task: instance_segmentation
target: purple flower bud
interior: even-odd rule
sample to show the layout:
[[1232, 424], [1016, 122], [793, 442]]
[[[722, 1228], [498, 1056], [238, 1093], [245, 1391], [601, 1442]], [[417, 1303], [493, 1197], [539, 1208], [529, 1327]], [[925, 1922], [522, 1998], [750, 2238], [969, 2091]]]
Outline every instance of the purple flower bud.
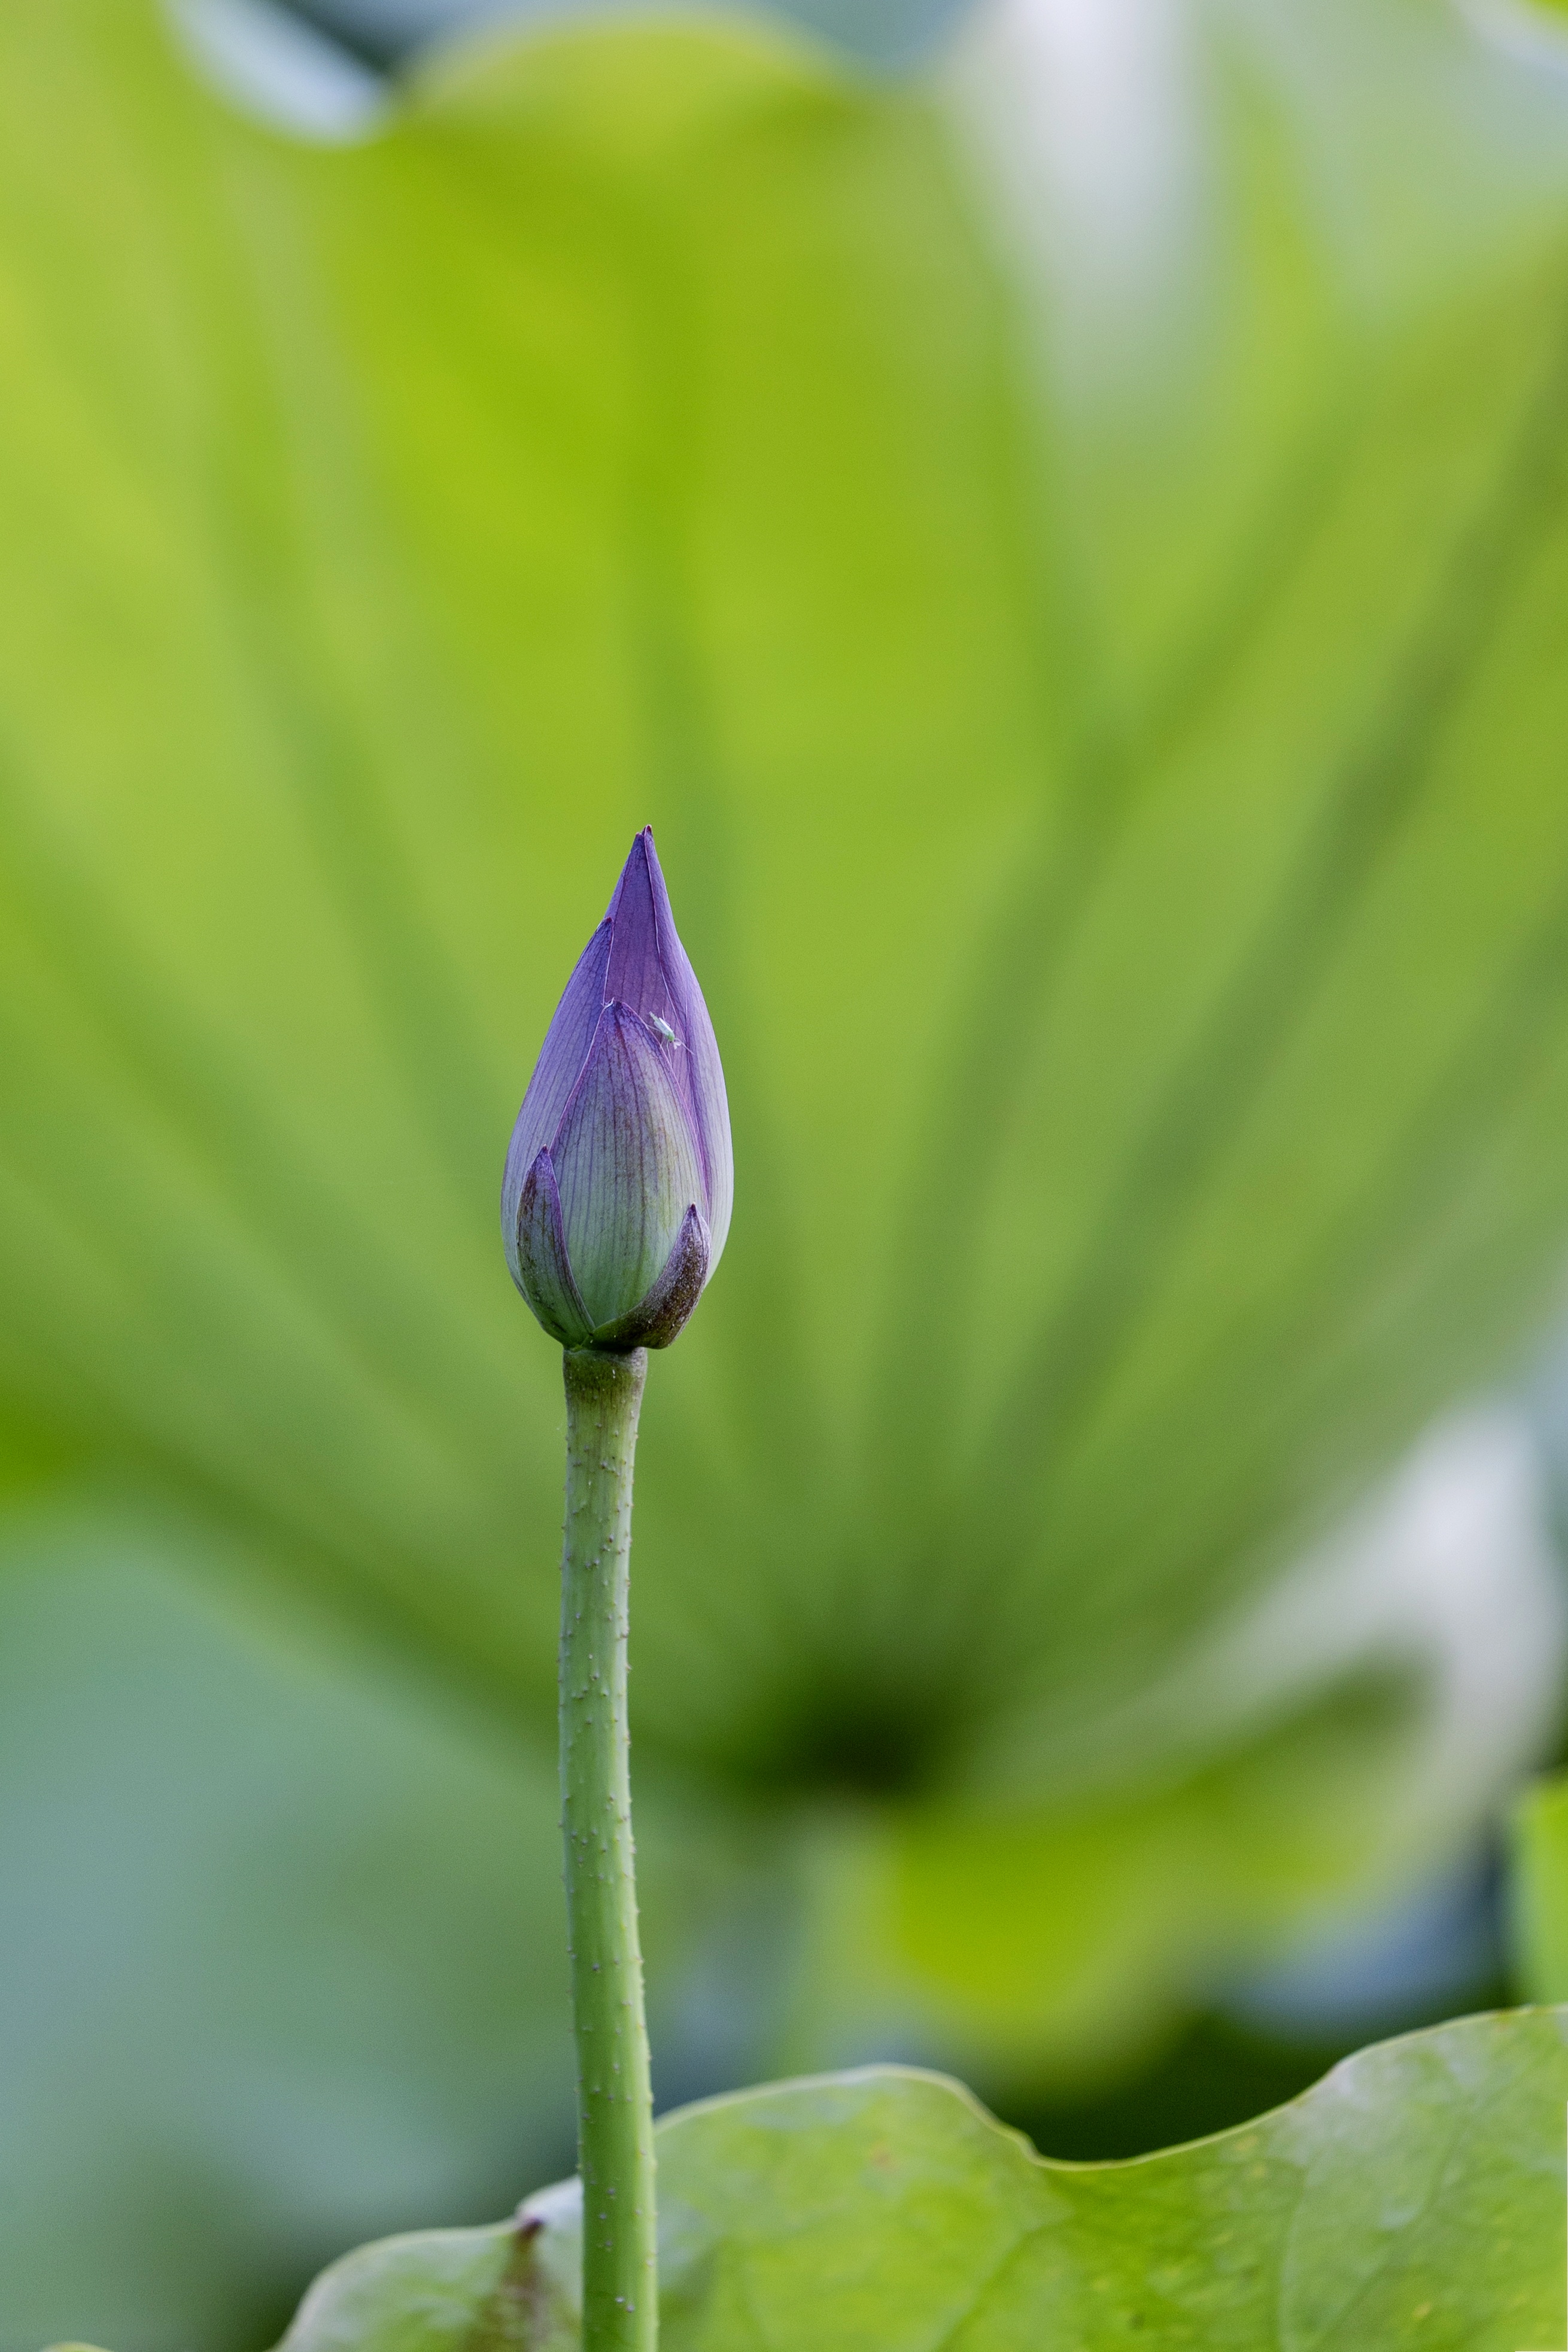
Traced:
[[678, 1336], [718, 1262], [729, 1228], [733, 1190], [732, 1154], [722, 1069], [704, 1001], [676, 930], [650, 828], [636, 837], [604, 920], [587, 944], [556, 1010], [515, 1125], [507, 1158], [501, 1197], [503, 1238], [511, 1277], [540, 1322], [563, 1346], [662, 1347]]

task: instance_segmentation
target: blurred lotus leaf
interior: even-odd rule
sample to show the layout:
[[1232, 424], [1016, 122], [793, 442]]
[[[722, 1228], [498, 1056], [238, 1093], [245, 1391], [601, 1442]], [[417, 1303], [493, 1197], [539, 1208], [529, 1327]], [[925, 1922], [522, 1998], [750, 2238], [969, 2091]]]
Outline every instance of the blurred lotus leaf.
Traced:
[[[740, 1208], [721, 1276], [648, 1394], [639, 1480], [635, 1704], [642, 1785], [673, 1874], [665, 1980], [770, 1887], [778, 2012], [739, 2038], [813, 2063], [898, 2045], [1021, 2072], [1103, 2067], [1178, 2012], [1205, 1972], [1417, 1869], [1469, 1830], [1490, 1785], [1411, 1811], [1431, 1677], [1386, 1639], [1276, 1679], [1197, 1671], [1435, 1412], [1506, 1361], [1546, 1313], [1568, 1212], [1568, 103], [1440, 8], [1334, 5], [1290, 25], [1260, 0], [1164, 12], [1166, 56], [1078, 64], [1050, 9], [991, 16], [921, 85], [859, 82], [751, 26], [574, 26], [433, 64], [376, 138], [312, 150], [242, 121], [202, 86], [147, 4], [26, 0], [0, 21], [0, 1400], [28, 1609], [52, 1554], [42, 1504], [135, 1524], [226, 1593], [223, 1636], [407, 1718], [385, 1802], [420, 1787], [422, 1743], [507, 1743], [522, 1819], [548, 1810], [561, 1428], [557, 1362], [511, 1297], [494, 1226], [500, 1151], [553, 1001], [639, 823], [651, 821], [731, 1077]], [[410, 2006], [434, 2073], [491, 2049], [495, 1946], [467, 1932], [533, 1832], [449, 1842], [440, 1945]], [[280, 1983], [312, 1944], [320, 1863], [248, 1932], [257, 1975]], [[79, 1621], [36, 1675], [82, 1759], [120, 1755], [74, 1680]], [[258, 2162], [286, 2170], [304, 2127], [240, 2105], [226, 2141], [236, 2215]], [[226, 1735], [146, 1707], [137, 1735], [194, 1786]], [[52, 1853], [47, 1813], [17, 1781], [0, 1792], [19, 1854]], [[529, 1881], [530, 1981], [551, 1982], [555, 1893]], [[367, 1895], [343, 1936], [374, 1973], [394, 1895]], [[345, 1829], [344, 1906], [374, 1876], [375, 1837]], [[192, 2163], [190, 2097], [168, 2093], [171, 2179]], [[559, 2053], [558, 1985], [528, 2028]]]
[[1559, 1774], [1536, 1783], [1519, 1802], [1513, 1821], [1511, 1902], [1515, 1967], [1522, 1995], [1531, 1999], [1555, 1999], [1557, 1990], [1568, 1987], [1568, 1775]]
[[[1563, 2305], [1561, 2116], [1568, 2084], [1563, 2011], [1478, 2018], [1361, 2053], [1302, 2098], [1239, 2130], [1126, 2166], [1044, 2164], [949, 2081], [886, 2068], [773, 2086], [685, 2111], [660, 2126], [662, 2344], [689, 2352], [919, 2352], [937, 2341], [976, 2352], [1029, 2352], [1044, 2339], [1099, 2352], [1139, 2341], [1275, 2352], [1314, 2340], [1502, 2352], [1555, 2333]], [[511, 2225], [398, 2240], [353, 2254], [316, 2284], [279, 2352], [564, 2352], [578, 2340], [569, 2298], [581, 2214], [569, 2186], [531, 2201]]]

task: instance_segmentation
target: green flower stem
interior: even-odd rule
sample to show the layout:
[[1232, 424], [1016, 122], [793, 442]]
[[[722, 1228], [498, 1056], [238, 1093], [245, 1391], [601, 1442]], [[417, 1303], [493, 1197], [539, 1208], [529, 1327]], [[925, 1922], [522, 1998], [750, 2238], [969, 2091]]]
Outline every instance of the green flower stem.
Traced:
[[635, 1442], [647, 1365], [646, 1349], [616, 1353], [586, 1348], [563, 1353], [567, 1416], [567, 1465], [560, 1664], [560, 1731], [565, 1874], [574, 2020], [578, 2062], [579, 2163], [584, 2192], [584, 2352], [653, 2352], [658, 2335], [655, 2177], [650, 2074], [635, 1886], [626, 1696], [629, 1546]]

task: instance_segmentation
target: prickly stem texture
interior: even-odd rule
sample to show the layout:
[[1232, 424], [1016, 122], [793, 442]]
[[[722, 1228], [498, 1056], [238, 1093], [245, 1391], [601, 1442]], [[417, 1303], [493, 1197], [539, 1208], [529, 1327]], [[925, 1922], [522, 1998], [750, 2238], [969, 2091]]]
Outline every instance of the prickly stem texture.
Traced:
[[567, 1461], [560, 1674], [561, 1782], [574, 2022], [578, 2063], [579, 2162], [584, 2191], [584, 2352], [653, 2352], [658, 2334], [655, 2192], [650, 2076], [634, 1874], [626, 1695], [629, 1547], [634, 1450], [647, 1357], [642, 1348], [621, 1353], [583, 1349], [564, 1352]]

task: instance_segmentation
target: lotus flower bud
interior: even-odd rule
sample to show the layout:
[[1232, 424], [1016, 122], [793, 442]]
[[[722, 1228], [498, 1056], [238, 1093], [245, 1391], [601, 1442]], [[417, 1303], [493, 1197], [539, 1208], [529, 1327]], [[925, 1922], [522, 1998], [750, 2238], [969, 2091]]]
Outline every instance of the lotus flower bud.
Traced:
[[649, 828], [636, 837], [605, 919], [586, 946], [556, 1010], [513, 1130], [501, 1189], [503, 1237], [511, 1277], [541, 1324], [566, 1348], [665, 1346], [683, 1327], [721, 1254], [730, 1222], [733, 1186], [731, 1145], [723, 1076], [708, 1010], [678, 935]]

